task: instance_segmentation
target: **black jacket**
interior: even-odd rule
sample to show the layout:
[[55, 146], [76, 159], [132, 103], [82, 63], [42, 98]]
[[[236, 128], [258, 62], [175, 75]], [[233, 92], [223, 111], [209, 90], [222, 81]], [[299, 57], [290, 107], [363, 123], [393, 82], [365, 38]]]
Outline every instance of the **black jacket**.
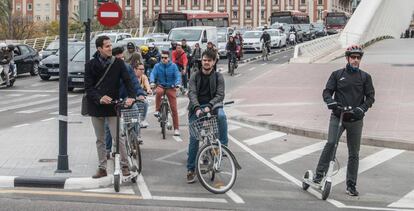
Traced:
[[[324, 90], [322, 95], [325, 102], [328, 103], [332, 102], [333, 100], [345, 106], [359, 107], [366, 112], [373, 104], [375, 100], [375, 91], [373, 85], [371, 76], [367, 73], [361, 70], [354, 72], [346, 68], [345, 68], [332, 72]], [[338, 118], [340, 114], [340, 111], [334, 109], [333, 112]], [[348, 119], [351, 121], [360, 120], [353, 117], [353, 119]], [[334, 98], [332, 99], [333, 94], [334, 94]]]
[[93, 59], [88, 62], [85, 67], [85, 90], [87, 94], [88, 100], [88, 109], [89, 115], [94, 117], [98, 117], [117, 116], [113, 105], [106, 105], [100, 104], [100, 100], [105, 94], [113, 99], [119, 99], [120, 79], [122, 79], [126, 87], [127, 91], [129, 97], [135, 98], [136, 96], [132, 82], [126, 68], [124, 61], [120, 59], [116, 59], [105, 77], [98, 88], [94, 88], [96, 84], [105, 73], [106, 68], [99, 60], [99, 54], [100, 53], [96, 52]]
[[264, 32], [260, 38], [260, 41], [264, 40], [262, 41], [267, 42], [271, 40], [271, 38], [269, 34], [267, 33], [265, 34]]
[[229, 42], [231, 41], [227, 42], [226, 46], [226, 50], [232, 52], [236, 52], [237, 50], [237, 46], [236, 42]]
[[[210, 101], [208, 107], [213, 108], [218, 107], [223, 105], [223, 103], [225, 95], [225, 85], [224, 78], [221, 73], [220, 73], [213, 71], [210, 75], [210, 92], [211, 96]], [[201, 74], [200, 76], [202, 70], [201, 70], [192, 74], [190, 78], [189, 85], [189, 91], [188, 96], [190, 101], [189, 103], [188, 110], [193, 113], [196, 109], [200, 107], [200, 103], [198, 101], [198, 94], [200, 90], [201, 82]]]

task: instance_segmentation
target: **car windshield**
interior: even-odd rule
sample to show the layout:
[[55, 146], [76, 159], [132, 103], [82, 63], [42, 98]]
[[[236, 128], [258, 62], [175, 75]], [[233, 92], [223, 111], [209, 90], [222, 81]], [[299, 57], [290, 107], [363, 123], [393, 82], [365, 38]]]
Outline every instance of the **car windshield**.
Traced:
[[226, 33], [224, 32], [218, 32], [217, 35], [217, 41], [220, 42], [226, 42]]
[[324, 25], [322, 24], [314, 24], [314, 27], [318, 29], [323, 29], [324, 27]]
[[345, 25], [346, 23], [346, 17], [327, 17], [326, 20], [327, 25]]
[[55, 50], [59, 49], [59, 41], [55, 42], [50, 43], [46, 49], [47, 50]]
[[304, 25], [301, 25], [302, 30], [307, 31], [311, 30], [310, 29], [310, 25], [306, 24], [302, 24]]
[[227, 28], [217, 28], [217, 32], [220, 33], [226, 33], [227, 32]]
[[[70, 45], [69, 43], [68, 48], [68, 57], [69, 59], [73, 58], [73, 56], [83, 48], [85, 47], [82, 45], [76, 44], [78, 45]], [[59, 49], [56, 54], [57, 55], [59, 55], [60, 51]]]
[[[79, 62], [85, 62], [85, 56], [86, 50], [84, 49], [87, 49], [83, 47], [81, 50], [79, 50], [77, 54], [73, 57], [72, 61]], [[95, 47], [91, 47], [90, 51], [91, 59], [96, 51], [96, 48]]]
[[271, 36], [280, 36], [279, 31], [273, 30], [266, 30], [269, 34]]
[[263, 32], [251, 32], [247, 31], [249, 32], [245, 32], [243, 36], [245, 38], [260, 38]]
[[184, 30], [174, 30], [170, 31], [169, 37], [168, 40], [175, 41], [180, 41], [185, 38], [188, 41], [198, 41], [200, 38], [202, 30], [186, 29]]

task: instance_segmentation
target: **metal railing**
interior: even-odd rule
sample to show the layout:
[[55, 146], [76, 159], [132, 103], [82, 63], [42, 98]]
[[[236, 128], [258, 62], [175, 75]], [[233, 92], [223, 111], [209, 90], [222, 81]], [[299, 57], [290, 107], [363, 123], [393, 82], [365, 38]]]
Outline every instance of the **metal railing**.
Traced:
[[[15, 42], [26, 44], [30, 46], [39, 51], [45, 48], [52, 42], [58, 39], [60, 37], [58, 36], [48, 36], [39, 38], [12, 41]], [[124, 33], [129, 33], [134, 37], [135, 37], [139, 35], [139, 28], [130, 28], [128, 29], [109, 30], [101, 31], [96, 31], [91, 33], [91, 40], [96, 34], [105, 33], [117, 32]], [[75, 39], [83, 41], [85, 40], [85, 33], [78, 33], [74, 34], [69, 34], [68, 37], [70, 39]], [[143, 30], [143, 35], [154, 32], [155, 28], [153, 27], [145, 27]]]

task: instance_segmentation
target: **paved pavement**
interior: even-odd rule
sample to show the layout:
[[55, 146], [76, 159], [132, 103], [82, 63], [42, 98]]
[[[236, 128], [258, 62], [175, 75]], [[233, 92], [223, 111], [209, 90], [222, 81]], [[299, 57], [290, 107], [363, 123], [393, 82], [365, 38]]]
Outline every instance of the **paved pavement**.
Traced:
[[[291, 133], [320, 138], [325, 138], [330, 114], [322, 100], [322, 91], [331, 72], [344, 66], [344, 57], [342, 60], [327, 64], [296, 64], [269, 66], [262, 67], [272, 69], [272, 70], [248, 82], [246, 86], [241, 87], [236, 91], [232, 93], [233, 97], [241, 100], [234, 107], [240, 110], [241, 114], [234, 118], [271, 127]], [[375, 44], [367, 49], [362, 64], [361, 68], [371, 74], [376, 91], [376, 102], [366, 115], [363, 134], [365, 144], [414, 150], [414, 131], [412, 125], [414, 121], [414, 95], [413, 90], [414, 86], [411, 80], [414, 76], [411, 65], [413, 60], [403, 60], [399, 57], [391, 56], [385, 60], [387, 52], [401, 51], [406, 53], [414, 47], [414, 39], [405, 40], [389, 40]], [[411, 58], [405, 55], [406, 59]], [[365, 64], [365, 60], [370, 61]]]

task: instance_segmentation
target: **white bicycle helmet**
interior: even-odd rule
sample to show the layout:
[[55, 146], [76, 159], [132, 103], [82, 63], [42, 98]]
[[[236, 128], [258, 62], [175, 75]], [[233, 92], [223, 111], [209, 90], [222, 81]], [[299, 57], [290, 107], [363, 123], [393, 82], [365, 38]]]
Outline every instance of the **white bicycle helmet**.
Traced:
[[7, 44], [5, 43], [0, 43], [0, 50], [2, 48], [6, 48], [7, 46]]

